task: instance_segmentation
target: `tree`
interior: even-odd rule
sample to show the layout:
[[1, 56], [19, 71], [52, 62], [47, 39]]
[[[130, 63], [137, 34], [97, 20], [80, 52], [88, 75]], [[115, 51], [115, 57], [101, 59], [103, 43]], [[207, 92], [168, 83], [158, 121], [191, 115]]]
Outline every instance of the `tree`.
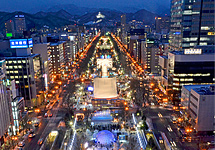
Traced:
[[149, 91], [147, 85], [147, 80], [139, 81], [141, 80], [136, 79], [132, 79], [130, 83], [130, 87], [132, 91], [132, 97], [135, 98], [134, 101], [137, 105], [141, 107], [144, 102], [144, 107], [145, 105], [145, 104], [149, 97]]
[[73, 96], [74, 98], [74, 93], [77, 89], [76, 85], [78, 82], [76, 79], [74, 82], [70, 82], [69, 84], [66, 88], [67, 93], [65, 94], [63, 98], [64, 104], [66, 104], [67, 112], [69, 116], [70, 119], [71, 115], [73, 115], [73, 112], [71, 108], [72, 108], [75, 102], [74, 103], [74, 99]]
[[123, 147], [127, 150], [135, 150], [139, 149], [139, 144], [137, 140], [138, 139], [131, 136], [128, 138], [128, 143], [124, 144], [124, 146]]

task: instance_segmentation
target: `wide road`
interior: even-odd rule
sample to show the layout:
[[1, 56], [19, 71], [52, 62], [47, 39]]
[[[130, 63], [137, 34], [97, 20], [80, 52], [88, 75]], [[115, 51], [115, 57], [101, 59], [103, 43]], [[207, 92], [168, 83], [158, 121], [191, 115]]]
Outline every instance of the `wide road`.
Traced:
[[[179, 113], [167, 108], [163, 108], [162, 106], [156, 107], [158, 106], [149, 106], [143, 111], [144, 113], [144, 115], [150, 118], [151, 118], [155, 134], [157, 139], [159, 140], [160, 132], [164, 132], [170, 143], [170, 141], [176, 144], [172, 148], [176, 150], [194, 150], [198, 149], [197, 141], [187, 142], [182, 142], [182, 139], [179, 132], [177, 128], [177, 125], [172, 123], [172, 122], [170, 119], [171, 114], [175, 113]], [[159, 117], [158, 114], [161, 114], [162, 116], [163, 117]], [[168, 128], [169, 126], [172, 130], [169, 131]]]
[[35, 127], [35, 132], [33, 132], [37, 135], [33, 138], [27, 138], [25, 141], [25, 145], [24, 150], [38, 150], [40, 149], [40, 145], [37, 144], [38, 140], [41, 138], [45, 139], [50, 132], [57, 127], [57, 126], [59, 122], [63, 117], [65, 114], [64, 110], [60, 108], [60, 106], [61, 100], [58, 105], [58, 103], [57, 103], [54, 105], [51, 111], [53, 115], [52, 117], [44, 118], [41, 119], [41, 122], [39, 127]]

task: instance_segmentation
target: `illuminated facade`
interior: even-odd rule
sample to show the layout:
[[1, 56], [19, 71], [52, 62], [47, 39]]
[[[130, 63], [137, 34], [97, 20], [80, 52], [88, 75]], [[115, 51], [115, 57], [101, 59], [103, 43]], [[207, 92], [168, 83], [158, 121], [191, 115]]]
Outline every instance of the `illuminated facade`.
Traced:
[[16, 34], [19, 34], [17, 35], [22, 34], [23, 34], [23, 31], [26, 31], [26, 26], [25, 19], [24, 15], [15, 15], [15, 30]]
[[5, 60], [0, 60], [0, 92], [1, 90], [0, 97], [0, 140], [2, 140], [1, 137], [2, 139], [4, 135], [7, 131], [9, 127], [10, 123], [9, 104], [6, 94], [6, 78], [5, 74], [6, 70], [6, 65]]
[[50, 46], [49, 54], [50, 60], [50, 64], [49, 73], [50, 79], [54, 77], [52, 76], [59, 76], [59, 78], [62, 74], [62, 70], [63, 70], [66, 68], [64, 67], [66, 63], [66, 57], [67, 55], [65, 49], [65, 44], [63, 44], [67, 42], [63, 41], [60, 41], [62, 42], [55, 43], [51, 43]]
[[20, 96], [24, 97], [25, 101], [25, 105], [28, 107], [35, 106], [39, 105], [42, 101], [40, 97], [44, 90], [44, 83], [42, 75], [42, 70], [41, 59], [39, 54], [33, 54], [29, 56], [9, 57], [5, 57], [6, 61], [6, 70], [7, 70], [6, 74], [7, 78], [11, 81], [15, 79], [15, 81], [19, 88], [19, 92], [22, 94]]
[[14, 36], [15, 36], [14, 22], [13, 20], [8, 20], [5, 24], [5, 28], [6, 36], [6, 38], [8, 34], [11, 33], [13, 37]]
[[179, 50], [181, 51], [185, 49], [193, 48], [197, 45], [213, 45], [215, 44], [214, 39], [215, 35], [214, 20], [214, 12], [215, 8], [214, 5], [214, 1], [210, 0], [172, 0], [171, 3], [171, 23], [169, 41], [171, 50]]
[[169, 52], [168, 55], [168, 59], [166, 67], [167, 69], [167, 73], [166, 78], [162, 79], [167, 81], [164, 83], [168, 83], [168, 85], [162, 87], [166, 87], [167, 92], [170, 91], [174, 91], [172, 97], [173, 97], [172, 101], [173, 100], [179, 101], [178, 96], [180, 95], [181, 87], [184, 85], [206, 84], [211, 84], [215, 82], [214, 73], [214, 69], [215, 71], [214, 64], [215, 62], [214, 57], [214, 53], [192, 54], [184, 54], [184, 52], [177, 51], [173, 52]]

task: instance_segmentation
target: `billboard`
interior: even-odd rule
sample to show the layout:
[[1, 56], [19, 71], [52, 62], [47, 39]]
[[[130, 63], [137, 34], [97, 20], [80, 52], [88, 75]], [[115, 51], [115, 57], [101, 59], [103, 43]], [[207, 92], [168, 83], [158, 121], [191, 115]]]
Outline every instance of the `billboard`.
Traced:
[[12, 33], [6, 33], [6, 37], [12, 37], [13, 36]]
[[33, 43], [32, 38], [30, 39], [10, 39], [10, 48], [28, 48], [33, 46]]

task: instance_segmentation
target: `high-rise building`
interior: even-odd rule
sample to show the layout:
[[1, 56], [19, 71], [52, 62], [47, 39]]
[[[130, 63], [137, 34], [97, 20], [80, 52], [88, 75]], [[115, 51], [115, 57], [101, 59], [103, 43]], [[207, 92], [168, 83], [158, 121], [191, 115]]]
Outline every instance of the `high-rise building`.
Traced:
[[23, 56], [9, 57], [5, 57], [6, 61], [7, 72], [6, 74], [7, 78], [11, 81], [15, 79], [16, 84], [20, 87], [19, 88], [20, 96], [24, 97], [26, 106], [29, 107], [40, 105], [43, 100], [42, 94], [44, 90], [44, 83], [42, 75], [42, 68], [41, 59], [39, 54], [31, 54], [33, 55]]
[[50, 43], [37, 43], [36, 45], [35, 43], [32, 49], [32, 52], [35, 54], [40, 54], [42, 62], [43, 68], [44, 68], [43, 71], [45, 72], [43, 72], [45, 84], [45, 85], [47, 89], [48, 83], [49, 82], [50, 82], [49, 74], [49, 70], [51, 61], [50, 54]]
[[144, 59], [143, 57], [144, 63], [143, 62], [144, 66], [144, 67], [147, 72], [154, 74], [160, 74], [160, 66], [158, 65], [159, 59], [160, 49], [159, 51], [159, 46], [155, 39], [151, 38], [146, 38], [148, 39], [145, 39], [143, 47]]
[[126, 14], [122, 14], [124, 15], [121, 15], [121, 38], [123, 43], [126, 44], [127, 44], [127, 30], [128, 28], [126, 22]]
[[65, 41], [61, 41], [57, 43], [51, 43], [50, 46], [50, 51], [49, 51], [51, 63], [50, 64], [50, 68], [49, 73], [50, 79], [54, 78], [54, 76], [58, 77], [59, 79], [63, 74], [62, 70], [66, 69], [64, 67], [66, 62], [65, 59], [65, 53], [66, 55], [64, 45]]
[[9, 48], [5, 46], [5, 50], [2, 49], [0, 53], [2, 58], [3, 57], [4, 57], [6, 61], [6, 76], [9, 81], [15, 80], [16, 85], [17, 83], [18, 89], [20, 94], [18, 95], [24, 97], [25, 101], [25, 106], [30, 107], [40, 105], [40, 104], [44, 99], [43, 98], [44, 85], [41, 58], [39, 54], [31, 54], [31, 47], [33, 46], [32, 39], [10, 39], [9, 43], [8, 44]]
[[132, 29], [128, 32], [127, 41], [127, 46], [129, 50], [129, 52], [133, 57], [136, 52], [137, 50], [137, 40], [139, 39], [143, 39], [145, 38], [145, 34], [144, 29]]
[[24, 15], [15, 15], [15, 28], [16, 34], [21, 35], [19, 34], [23, 34], [23, 31], [26, 31], [26, 26], [25, 19]]
[[5, 25], [5, 29], [6, 37], [11, 37], [15, 36], [15, 33], [14, 24], [13, 20], [10, 20], [6, 21]]
[[6, 90], [6, 74], [5, 76], [6, 70], [6, 64], [4, 59], [1, 59], [0, 62], [0, 92], [1, 90], [0, 99], [0, 146], [1, 144], [2, 138], [4, 138], [4, 135], [8, 130], [10, 123], [9, 105], [9, 103], [7, 99]]
[[155, 22], [156, 32], [159, 33], [168, 33], [170, 28], [170, 17], [168, 16], [164, 16], [166, 17], [155, 17]]
[[181, 87], [184, 85], [201, 84], [211, 84], [215, 81], [214, 74], [214, 51], [209, 51], [206, 49], [197, 49], [193, 50], [185, 50], [184, 52], [180, 51], [176, 51], [170, 52], [168, 53], [168, 57], [163, 57], [165, 56], [160, 57], [160, 63], [161, 69], [163, 73], [161, 79], [161, 85], [164, 89], [165, 93], [166, 91], [170, 97], [172, 101], [177, 102], [179, 101], [179, 96], [181, 91]]
[[169, 41], [171, 50], [180, 50], [180, 51], [191, 48], [195, 47], [197, 45], [214, 45], [215, 43], [215, 39], [214, 41], [215, 36], [214, 19], [214, 11], [215, 9], [213, 0], [172, 0], [171, 3], [171, 23]]

